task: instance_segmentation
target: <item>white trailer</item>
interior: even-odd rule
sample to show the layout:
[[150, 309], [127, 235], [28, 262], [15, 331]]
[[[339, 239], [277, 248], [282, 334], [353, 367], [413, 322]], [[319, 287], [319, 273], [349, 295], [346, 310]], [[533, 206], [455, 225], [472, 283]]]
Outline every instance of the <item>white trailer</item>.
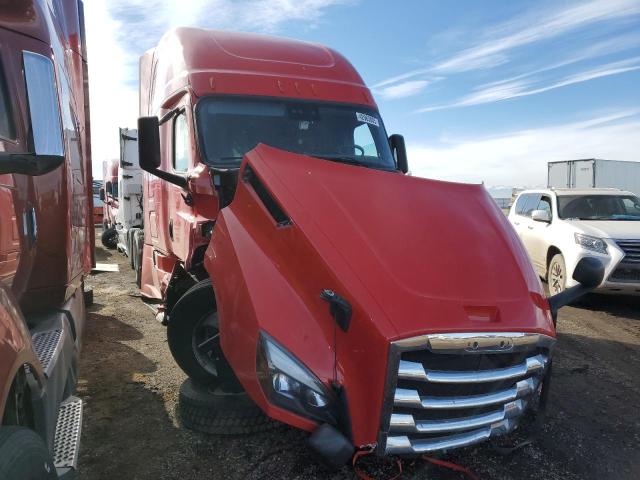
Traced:
[[640, 196], [640, 162], [597, 159], [581, 159], [575, 160], [548, 162], [548, 188], [615, 188], [633, 193]]
[[119, 206], [116, 218], [116, 229], [118, 233], [118, 240], [117, 249], [129, 257], [131, 267], [137, 270], [137, 248], [143, 244], [142, 238], [143, 232], [143, 174], [139, 164], [138, 153], [138, 143], [137, 130], [133, 129], [119, 128], [120, 146], [120, 163], [118, 171], [118, 196]]

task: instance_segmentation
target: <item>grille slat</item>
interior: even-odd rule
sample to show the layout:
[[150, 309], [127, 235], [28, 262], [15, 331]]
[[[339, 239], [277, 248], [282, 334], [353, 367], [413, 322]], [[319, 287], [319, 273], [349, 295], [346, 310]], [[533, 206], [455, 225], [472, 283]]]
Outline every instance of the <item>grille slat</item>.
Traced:
[[634, 264], [640, 263], [640, 240], [615, 240], [616, 244], [622, 249], [626, 256], [622, 259], [621, 263]]
[[475, 334], [442, 334], [433, 336], [435, 341], [431, 343], [428, 335], [400, 341], [392, 345], [390, 363], [396, 374], [389, 379], [391, 395], [386, 397], [390, 405], [383, 415], [380, 446], [384, 454], [414, 454], [466, 446], [514, 430], [520, 417], [540, 392], [543, 377], [546, 372], [554, 339], [545, 335], [508, 333], [481, 333]]
[[521, 400], [516, 401], [505, 404], [502, 409], [493, 411], [485, 414], [450, 419], [436, 420], [416, 420], [414, 416], [410, 414], [392, 414], [390, 424], [390, 431], [395, 432], [432, 433], [452, 432], [472, 429], [486, 426], [522, 414], [526, 406], [525, 402]]

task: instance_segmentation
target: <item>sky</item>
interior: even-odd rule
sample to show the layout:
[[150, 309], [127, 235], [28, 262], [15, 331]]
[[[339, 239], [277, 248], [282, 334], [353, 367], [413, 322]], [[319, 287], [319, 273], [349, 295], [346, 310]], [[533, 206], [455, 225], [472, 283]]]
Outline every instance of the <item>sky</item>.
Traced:
[[404, 134], [412, 175], [462, 182], [483, 183], [489, 188], [545, 186], [547, 161], [577, 158], [601, 158], [640, 161], [640, 0], [527, 1], [471, 0], [444, 2], [433, 0], [245, 0], [85, 0], [89, 68], [94, 176], [101, 177], [103, 160], [118, 157], [118, 127], [135, 127], [138, 114], [138, 59], [143, 52], [155, 46], [164, 32], [179, 25], [263, 33], [323, 44], [338, 50], [350, 60], [372, 91], [389, 133]]

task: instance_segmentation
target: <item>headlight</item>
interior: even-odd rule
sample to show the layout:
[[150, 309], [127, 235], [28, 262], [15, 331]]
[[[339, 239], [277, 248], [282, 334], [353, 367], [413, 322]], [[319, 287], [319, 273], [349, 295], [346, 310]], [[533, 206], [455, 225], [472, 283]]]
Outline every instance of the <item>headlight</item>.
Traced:
[[337, 423], [333, 408], [333, 395], [311, 371], [267, 334], [262, 332], [259, 340], [257, 356], [257, 374], [263, 390], [270, 402], [285, 409], [315, 420], [333, 424]]
[[574, 233], [576, 243], [584, 248], [603, 254], [607, 254], [607, 245], [603, 240], [599, 238], [578, 233]]

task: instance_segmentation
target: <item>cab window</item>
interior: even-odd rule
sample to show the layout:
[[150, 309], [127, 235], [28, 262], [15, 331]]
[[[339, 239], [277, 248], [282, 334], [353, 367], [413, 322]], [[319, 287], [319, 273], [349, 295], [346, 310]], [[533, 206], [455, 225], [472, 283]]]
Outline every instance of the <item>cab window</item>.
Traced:
[[188, 139], [189, 135], [185, 111], [177, 115], [174, 121], [174, 133], [173, 137], [174, 141], [173, 162], [173, 169], [177, 171], [184, 172], [188, 170], [189, 164], [189, 143]]
[[0, 138], [7, 139], [15, 139], [15, 131], [12, 119], [11, 109], [3, 67], [0, 61]]

